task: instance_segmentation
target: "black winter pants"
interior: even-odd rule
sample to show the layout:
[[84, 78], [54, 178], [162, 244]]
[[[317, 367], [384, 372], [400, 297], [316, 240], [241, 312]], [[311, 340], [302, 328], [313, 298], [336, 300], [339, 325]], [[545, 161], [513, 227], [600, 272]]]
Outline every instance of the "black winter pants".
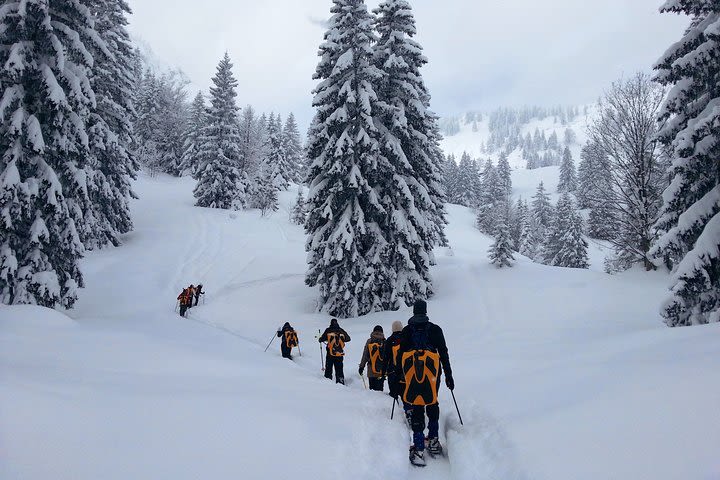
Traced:
[[434, 438], [438, 437], [439, 431], [439, 405], [437, 402], [436, 404], [427, 406], [412, 406], [412, 425], [414, 445], [419, 450], [424, 450], [425, 415], [427, 412], [428, 422], [428, 438]]
[[332, 380], [333, 370], [334, 368], [335, 374], [336, 383], [345, 384], [343, 369], [343, 364], [344, 356], [337, 357], [333, 356], [328, 353], [326, 356], [325, 377]]
[[185, 317], [187, 309], [187, 307], [185, 304], [181, 304], [180, 306], [180, 310], [179, 312], [181, 317]]
[[370, 390], [382, 392], [384, 389], [384, 379], [382, 378], [376, 378], [368, 377], [369, 387]]
[[292, 359], [291, 353], [292, 349], [285, 346], [284, 342], [282, 342], [281, 345], [281, 354], [283, 358]]

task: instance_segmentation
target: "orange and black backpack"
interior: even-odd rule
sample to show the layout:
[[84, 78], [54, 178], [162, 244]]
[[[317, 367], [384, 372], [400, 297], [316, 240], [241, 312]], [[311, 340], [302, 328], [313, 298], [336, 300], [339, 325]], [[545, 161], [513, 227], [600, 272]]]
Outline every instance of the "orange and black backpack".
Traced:
[[296, 331], [292, 330], [286, 330], [284, 333], [284, 339], [286, 348], [290, 348], [297, 347], [299, 343], [298, 338]]
[[382, 354], [384, 343], [378, 342], [372, 342], [367, 345], [369, 356], [369, 370], [374, 376], [378, 377], [382, 375], [382, 369], [383, 361]]
[[427, 328], [414, 329], [412, 338], [415, 349], [403, 353], [401, 361], [402, 379], [405, 384], [403, 399], [408, 404], [419, 406], [435, 405], [438, 401], [438, 391], [440, 371], [440, 355], [434, 351], [429, 344]]
[[327, 334], [327, 348], [330, 355], [334, 357], [340, 357], [344, 356], [345, 336], [342, 332], [332, 332]]

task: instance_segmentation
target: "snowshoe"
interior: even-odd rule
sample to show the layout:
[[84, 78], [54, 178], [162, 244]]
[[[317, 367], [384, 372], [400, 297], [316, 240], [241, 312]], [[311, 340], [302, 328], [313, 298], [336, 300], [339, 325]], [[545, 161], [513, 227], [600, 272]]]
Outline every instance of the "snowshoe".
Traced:
[[426, 449], [430, 455], [434, 457], [439, 456], [443, 454], [443, 448], [438, 438], [426, 438]]
[[410, 447], [409, 454], [409, 458], [410, 462], [413, 466], [420, 467], [424, 467], [427, 465], [424, 456], [424, 452], [418, 450], [414, 447]]

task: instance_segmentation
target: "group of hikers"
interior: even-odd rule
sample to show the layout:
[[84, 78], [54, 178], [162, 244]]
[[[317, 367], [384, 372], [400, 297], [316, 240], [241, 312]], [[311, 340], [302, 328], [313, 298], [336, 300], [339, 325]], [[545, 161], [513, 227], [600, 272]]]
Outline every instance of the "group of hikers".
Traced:
[[[448, 390], [454, 390], [454, 380], [443, 330], [428, 319], [426, 302], [421, 300], [415, 303], [412, 316], [405, 327], [399, 320], [392, 323], [392, 335], [386, 339], [381, 325], [375, 326], [364, 347], [357, 373], [363, 376], [366, 367], [370, 390], [382, 392], [387, 379], [390, 395], [394, 400], [402, 402], [407, 422], [413, 433], [413, 441], [409, 452], [411, 464], [418, 466], [426, 466], [424, 455], [426, 449], [431, 456], [442, 454], [443, 448], [439, 440], [439, 412], [438, 393], [443, 372]], [[325, 344], [325, 378], [332, 379], [334, 374], [337, 383], [346, 384], [343, 369], [345, 343], [352, 341], [350, 335], [340, 327], [337, 319], [332, 319], [328, 328], [317, 337], [319, 342]], [[287, 323], [277, 331], [277, 337], [282, 338], [281, 351], [283, 357], [291, 359], [292, 348], [299, 346], [297, 332]], [[426, 414], [428, 432], [425, 436]]]
[[182, 291], [177, 298], [178, 302], [180, 316], [185, 317], [187, 310], [199, 304], [200, 296], [205, 294], [202, 283], [196, 286], [191, 284], [190, 286], [182, 290]]

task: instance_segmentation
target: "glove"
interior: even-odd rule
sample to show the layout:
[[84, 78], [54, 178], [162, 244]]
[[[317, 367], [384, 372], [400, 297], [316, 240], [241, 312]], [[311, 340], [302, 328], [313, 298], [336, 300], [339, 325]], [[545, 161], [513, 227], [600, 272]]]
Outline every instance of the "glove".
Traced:
[[400, 383], [395, 381], [390, 381], [389, 384], [389, 388], [390, 396], [395, 399], [399, 398], [400, 392]]
[[360, 376], [362, 376], [364, 372], [364, 368], [363, 367], [359, 367], [358, 371]]
[[453, 391], [455, 386], [453, 377], [451, 375], [447, 375], [446, 378], [446, 385], [449, 390]]

